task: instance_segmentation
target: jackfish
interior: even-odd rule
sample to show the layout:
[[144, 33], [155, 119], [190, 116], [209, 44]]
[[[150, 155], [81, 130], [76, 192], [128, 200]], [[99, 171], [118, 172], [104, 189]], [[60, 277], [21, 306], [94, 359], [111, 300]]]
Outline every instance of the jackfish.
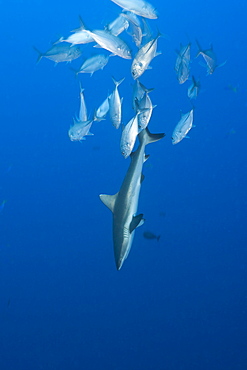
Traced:
[[156, 9], [148, 2], [143, 0], [111, 0], [119, 6], [126, 10], [130, 11], [140, 16], [151, 19], [157, 19], [158, 17]]
[[117, 36], [120, 34], [129, 27], [129, 23], [127, 19], [123, 15], [123, 13], [120, 13], [118, 17], [110, 23], [109, 24], [105, 26], [105, 30], [111, 33], [112, 35]]
[[43, 57], [51, 60], [55, 62], [56, 64], [62, 62], [70, 62], [75, 59], [76, 59], [81, 56], [81, 51], [79, 47], [75, 46], [66, 45], [62, 44], [57, 44], [59, 45], [54, 45], [48, 50], [44, 53], [40, 52], [36, 47], [34, 47], [35, 51], [39, 54], [37, 61], [37, 64]]
[[213, 73], [217, 67], [219, 67], [223, 66], [226, 62], [226, 61], [218, 66], [217, 61], [216, 55], [213, 49], [213, 47], [211, 44], [210, 49], [203, 50], [200, 45], [198, 41], [196, 40], [197, 45], [199, 50], [198, 49], [197, 57], [201, 54], [205, 61], [206, 62], [207, 74], [213, 74]]
[[128, 123], [124, 128], [122, 132], [120, 144], [120, 148], [122, 155], [126, 158], [130, 155], [134, 147], [135, 142], [139, 131], [138, 123], [138, 119], [139, 111]]
[[95, 30], [91, 32], [91, 31], [87, 30], [86, 32], [92, 37], [99, 46], [109, 51], [115, 55], [117, 55], [125, 59], [130, 59], [132, 58], [131, 53], [131, 51], [129, 47], [120, 37], [116, 36], [105, 30]]
[[71, 141], [80, 141], [85, 140], [85, 136], [88, 136], [95, 135], [89, 131], [92, 125], [93, 121], [94, 120], [90, 120], [83, 122], [79, 122], [75, 120], [74, 121], [74, 125], [69, 129], [68, 134]]
[[91, 75], [98, 70], [102, 69], [105, 67], [109, 60], [109, 55], [101, 54], [97, 54], [85, 60], [78, 71], [77, 70], [76, 74], [81, 73], [90, 73]]
[[132, 77], [135, 79], [139, 78], [145, 71], [146, 69], [150, 69], [149, 65], [153, 58], [162, 53], [158, 52], [157, 54], [157, 41], [160, 36], [160, 32], [156, 37], [140, 48], [135, 57], [132, 63], [131, 70]]
[[112, 93], [109, 97], [109, 112], [112, 123], [115, 127], [117, 130], [119, 127], [121, 122], [122, 110], [122, 100], [124, 98], [120, 99], [120, 98], [118, 90], [118, 86], [123, 82], [124, 78], [119, 81], [116, 81], [112, 76], [113, 81], [115, 85], [115, 88]]
[[189, 45], [183, 46], [181, 43], [180, 47], [180, 51], [176, 53], [178, 54], [175, 65], [175, 69], [179, 83], [182, 84], [187, 80], [188, 80], [190, 72], [190, 55], [191, 43], [187, 44]]
[[193, 126], [193, 113], [194, 109], [193, 109], [188, 112], [184, 114], [181, 114], [181, 118], [174, 130], [172, 136], [172, 144], [176, 144], [180, 142], [183, 138], [185, 138], [187, 134]]
[[97, 121], [99, 121], [104, 120], [109, 110], [109, 101], [111, 97], [111, 93], [103, 102], [95, 112], [94, 116], [94, 120]]

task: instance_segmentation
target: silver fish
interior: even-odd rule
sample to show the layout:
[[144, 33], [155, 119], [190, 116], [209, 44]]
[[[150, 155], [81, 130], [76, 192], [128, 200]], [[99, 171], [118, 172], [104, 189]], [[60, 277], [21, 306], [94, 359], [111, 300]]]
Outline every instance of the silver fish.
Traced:
[[94, 72], [98, 70], [103, 69], [108, 62], [110, 55], [98, 54], [96, 55], [91, 57], [85, 60], [77, 73], [90, 73], [91, 75], [92, 76]]
[[94, 120], [97, 121], [99, 121], [104, 120], [109, 110], [109, 101], [111, 98], [111, 93], [103, 102], [95, 112], [94, 116]]
[[134, 13], [127, 11], [122, 13], [124, 18], [125, 17], [128, 20], [129, 24], [129, 28], [127, 32], [132, 36], [132, 39], [138, 48], [140, 47], [142, 40], [142, 32], [141, 23], [138, 18]]
[[157, 41], [160, 36], [160, 32], [156, 37], [140, 48], [135, 57], [132, 63], [131, 70], [132, 77], [135, 79], [139, 78], [145, 71], [146, 69], [150, 68], [149, 65], [153, 58], [162, 53], [157, 53]]
[[183, 46], [181, 43], [180, 47], [180, 51], [176, 53], [178, 53], [178, 54], [175, 65], [175, 69], [179, 83], [182, 84], [189, 78], [190, 70], [190, 55], [191, 43], [187, 44], [189, 45]]
[[85, 90], [81, 87], [81, 83], [80, 85], [80, 108], [79, 113], [78, 122], [84, 122], [88, 121], [87, 110], [87, 109], [83, 92]]
[[103, 48], [111, 52], [115, 55], [117, 55], [125, 59], [130, 59], [132, 58], [131, 53], [131, 51], [129, 47], [120, 37], [116, 36], [105, 30], [96, 30], [92, 31], [92, 32], [87, 30], [88, 33], [96, 42], [99, 45]]
[[181, 118], [174, 130], [172, 136], [172, 144], [174, 144], [174, 145], [178, 143], [184, 138], [185, 138], [187, 134], [193, 126], [193, 113], [194, 109], [193, 109], [188, 112], [189, 113], [181, 114]]
[[34, 48], [38, 53], [39, 55], [37, 60], [37, 64], [43, 57], [51, 60], [55, 62], [56, 64], [62, 62], [70, 62], [75, 59], [76, 59], [81, 56], [81, 51], [79, 47], [67, 45], [60, 44], [58, 45], [53, 45], [49, 50], [44, 53], [40, 52], [35, 46]]
[[129, 23], [127, 19], [123, 15], [123, 13], [119, 13], [121, 14], [114, 20], [105, 27], [105, 30], [111, 33], [112, 35], [117, 36], [120, 34], [129, 27]]
[[136, 79], [134, 84], [133, 87], [132, 103], [133, 109], [135, 109], [137, 112], [136, 101], [140, 101], [143, 97], [146, 91], [148, 93], [154, 90], [153, 89], [153, 88], [148, 89], [138, 80], [140, 79]]
[[139, 131], [138, 124], [138, 119], [139, 111], [128, 123], [124, 128], [122, 132], [120, 144], [120, 148], [122, 155], [126, 158], [130, 155], [134, 147], [135, 142]]
[[80, 27], [73, 31], [74, 33], [67, 38], [62, 37], [55, 43], [64, 42], [71, 43], [72, 45], [79, 44], [84, 44], [94, 42], [94, 39], [91, 37], [89, 35], [85, 30], [85, 26], [83, 22], [81, 17], [79, 17], [80, 23]]
[[158, 17], [156, 9], [148, 2], [143, 0], [111, 0], [119, 6], [126, 10], [130, 11], [140, 16], [151, 19], [157, 19]]
[[57, 41], [56, 40], [56, 44], [62, 42], [66, 42], [72, 44], [72, 45], [85, 44], [89, 43], [94, 42], [94, 39], [88, 35], [88, 34], [85, 30], [81, 30], [81, 31], [76, 32], [66, 38], [62, 37]]
[[192, 75], [192, 84], [189, 86], [188, 91], [188, 97], [191, 99], [196, 99], [198, 95], [200, 88], [200, 81], [195, 79], [194, 75], [193, 77]]
[[188, 80], [190, 73], [190, 69], [189, 64], [185, 63], [186, 62], [181, 62], [181, 63], [178, 70], [177, 77], [180, 85], [181, 84], [182, 84]]
[[85, 122], [78, 122], [74, 120], [74, 125], [69, 129], [68, 134], [71, 141], [80, 141], [85, 140], [85, 136], [88, 135], [93, 135], [90, 131], [91, 125], [92, 127], [93, 120], [89, 120]]
[[118, 86], [123, 82], [124, 78], [119, 81], [117, 81], [112, 77], [115, 87], [114, 91], [112, 93], [109, 98], [109, 108], [110, 118], [112, 122], [112, 123], [115, 127], [117, 130], [119, 128], [121, 121], [121, 112], [122, 98], [121, 100], [119, 94], [118, 90]]
[[142, 45], [144, 45], [150, 41], [151, 41], [152, 37], [152, 32], [151, 28], [146, 19], [142, 17]]
[[151, 134], [147, 128], [138, 135], [140, 143], [136, 151], [131, 153], [131, 162], [119, 192], [117, 194], [113, 195], [100, 194], [101, 201], [112, 211], [113, 217], [113, 233], [114, 253], [117, 270], [120, 270], [130, 251], [133, 241], [135, 230], [137, 227], [143, 224], [143, 214], [137, 215], [139, 196], [141, 185], [143, 178], [142, 172], [143, 164], [148, 157], [149, 156], [145, 156], [145, 146], [150, 143], [157, 141], [164, 137], [164, 134]]
[[217, 64], [217, 60], [216, 55], [213, 49], [213, 47], [211, 44], [210, 49], [203, 50], [200, 45], [198, 41], [196, 40], [197, 45], [199, 50], [197, 54], [197, 58], [201, 54], [205, 61], [206, 62], [207, 74], [213, 74], [216, 68], [221, 67], [224, 65], [225, 65], [226, 61], [222, 63], [219, 65]]
[[153, 109], [156, 106], [153, 106], [150, 98], [148, 93], [146, 91], [145, 93], [141, 100], [140, 101], [136, 101], [136, 105], [140, 113], [138, 117], [138, 120], [139, 130], [142, 130], [146, 128], [151, 118], [152, 113]]

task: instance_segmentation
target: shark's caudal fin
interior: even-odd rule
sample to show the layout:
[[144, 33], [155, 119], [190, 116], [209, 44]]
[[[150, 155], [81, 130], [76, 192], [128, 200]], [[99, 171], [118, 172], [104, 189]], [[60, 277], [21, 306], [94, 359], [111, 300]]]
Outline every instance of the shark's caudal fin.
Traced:
[[113, 212], [114, 212], [114, 209], [115, 203], [118, 193], [117, 193], [114, 195], [100, 194], [99, 196], [102, 202]]
[[150, 131], [146, 128], [140, 132], [138, 136], [141, 143], [145, 142], [145, 145], [155, 142], [163, 138], [165, 135], [164, 133], [154, 134], [150, 133]]

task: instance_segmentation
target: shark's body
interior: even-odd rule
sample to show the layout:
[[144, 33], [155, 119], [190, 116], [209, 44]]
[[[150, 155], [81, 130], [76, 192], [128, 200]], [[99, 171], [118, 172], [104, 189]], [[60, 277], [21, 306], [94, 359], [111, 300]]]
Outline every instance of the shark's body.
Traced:
[[145, 155], [145, 146], [150, 143], [158, 140], [164, 137], [164, 134], [151, 134], [147, 128], [138, 135], [140, 142], [139, 146], [136, 151], [131, 154], [131, 162], [119, 192], [114, 195], [101, 194], [100, 198], [105, 205], [113, 212], [113, 235], [114, 251], [116, 266], [118, 270], [122, 267], [123, 263], [127, 257], [131, 248], [136, 227], [137, 227], [143, 224], [143, 214], [136, 215], [142, 179], [143, 179], [142, 170], [143, 164], [147, 158]]

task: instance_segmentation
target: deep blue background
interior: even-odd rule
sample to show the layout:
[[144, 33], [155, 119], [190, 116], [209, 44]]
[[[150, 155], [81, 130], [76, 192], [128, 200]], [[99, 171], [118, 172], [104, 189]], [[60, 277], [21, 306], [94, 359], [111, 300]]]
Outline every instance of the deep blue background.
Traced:
[[[111, 214], [98, 198], [99, 193], [115, 194], [118, 190], [129, 164], [121, 155], [119, 148], [120, 131], [116, 131], [108, 120], [93, 124], [94, 136], [81, 143], [70, 142], [67, 134], [73, 115], [79, 110], [79, 85], [68, 65], [62, 63], [55, 67], [53, 62], [44, 59], [36, 66], [37, 56], [32, 46], [45, 51], [53, 41], [77, 27], [79, 13], [89, 28], [99, 28], [116, 17], [120, 9], [109, 0], [71, 1], [30, 0], [20, 1], [1, 2], [1, 69], [0, 202], [8, 200], [0, 215], [0, 370], [68, 369], [145, 370], [228, 370], [247, 369], [247, 303], [246, 170], [247, 102], [246, 79], [246, 1], [191, 1], [153, 2], [159, 12], [159, 20], [150, 22], [155, 32], [157, 26], [165, 36], [159, 39], [158, 49], [163, 53], [152, 62], [153, 69], [145, 72], [141, 80], [146, 86], [156, 88], [150, 95], [156, 107], [149, 127], [151, 132], [166, 132], [166, 139], [146, 148], [150, 158], [144, 168], [145, 177], [140, 196], [139, 211], [144, 213], [146, 222], [136, 233], [132, 251], [120, 272], [115, 269], [111, 233]], [[132, 117], [130, 61], [114, 57], [104, 69], [93, 76], [80, 75], [88, 108], [91, 114], [113, 88], [112, 75], [117, 79], [127, 77], [119, 89], [123, 98], [123, 122], [127, 122]], [[190, 133], [190, 138], [173, 147], [170, 137], [181, 113], [192, 109], [186, 93], [189, 83], [179, 86], [174, 70], [175, 48], [192, 40], [192, 73], [201, 80], [202, 90], [195, 104], [195, 127]], [[228, 62], [209, 77], [196, 58], [195, 37], [206, 49], [212, 41], [219, 62]], [[143, 239], [143, 230], [162, 235], [159, 242]], [[97, 51], [89, 46], [83, 48], [86, 57]], [[75, 69], [83, 62], [81, 58], [72, 63]], [[237, 92], [226, 89], [229, 84], [238, 87]]]

